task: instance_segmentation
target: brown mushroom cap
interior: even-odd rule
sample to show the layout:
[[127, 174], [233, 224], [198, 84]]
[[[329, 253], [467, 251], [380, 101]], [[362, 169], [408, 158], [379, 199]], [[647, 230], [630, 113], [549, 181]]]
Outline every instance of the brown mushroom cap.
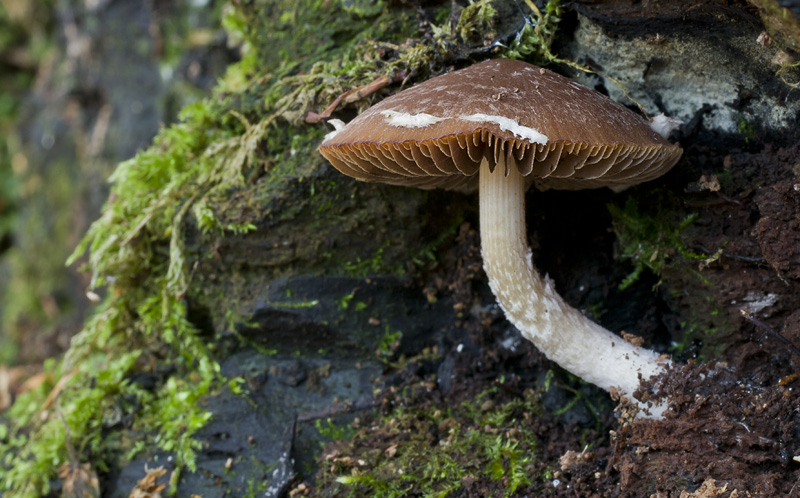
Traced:
[[366, 110], [342, 129], [329, 135], [320, 147], [320, 152], [341, 172], [360, 180], [426, 188], [442, 188], [470, 191], [477, 187], [477, 173], [482, 159], [486, 157], [492, 170], [503, 153], [515, 162], [520, 172], [540, 188], [579, 189], [602, 187], [622, 188], [655, 178], [667, 172], [681, 156], [683, 150], [655, 132], [643, 118], [599, 93], [552, 72], [520, 61], [497, 59], [487, 61], [431, 79], [387, 98]]

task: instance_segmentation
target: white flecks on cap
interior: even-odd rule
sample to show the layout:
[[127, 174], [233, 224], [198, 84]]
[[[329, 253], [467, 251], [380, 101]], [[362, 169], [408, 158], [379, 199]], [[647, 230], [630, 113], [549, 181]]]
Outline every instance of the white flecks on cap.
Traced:
[[684, 121], [666, 116], [663, 112], [651, 119], [650, 125], [651, 129], [666, 139], [672, 130], [677, 129]]
[[341, 131], [347, 125], [343, 121], [339, 119], [334, 118], [326, 121], [333, 126], [334, 130], [325, 135], [323, 142], [327, 141], [327, 140], [331, 139]]
[[419, 128], [429, 126], [445, 119], [446, 118], [438, 117], [425, 113], [412, 114], [400, 112], [392, 110], [386, 110], [381, 112], [382, 115], [387, 118], [386, 120], [389, 125], [393, 126], [409, 128]]
[[488, 122], [496, 124], [503, 130], [512, 132], [514, 135], [527, 140], [533, 143], [544, 145], [549, 141], [548, 137], [535, 129], [521, 125], [514, 120], [503, 116], [488, 115], [480, 113], [476, 113], [468, 116], [461, 116], [459, 119], [475, 122]]
[[[503, 116], [491, 115], [481, 113], [477, 113], [466, 116], [454, 116], [450, 119], [459, 119], [479, 123], [492, 123], [498, 125], [501, 130], [510, 131], [515, 135], [530, 142], [545, 145], [548, 141], [548, 137], [537, 130], [533, 128], [524, 126], [512, 119]], [[388, 124], [393, 126], [409, 128], [422, 128], [450, 118], [436, 116], [425, 113], [412, 114], [390, 110], [385, 110], [380, 113], [385, 117]]]

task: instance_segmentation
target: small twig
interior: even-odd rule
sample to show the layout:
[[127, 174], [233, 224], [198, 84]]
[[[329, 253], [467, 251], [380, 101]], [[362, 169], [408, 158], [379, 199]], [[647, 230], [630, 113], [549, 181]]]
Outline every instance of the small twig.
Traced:
[[71, 430], [69, 425], [65, 418], [63, 413], [57, 404], [53, 406], [55, 406], [55, 410], [64, 427], [65, 435], [65, 446], [68, 452], [68, 457], [71, 464], [75, 466], [79, 464], [78, 458], [71, 440]]
[[371, 399], [361, 399], [354, 404], [344, 403], [334, 403], [327, 406], [321, 410], [314, 412], [308, 412], [297, 415], [297, 422], [304, 422], [326, 418], [339, 415], [345, 413], [349, 413], [371, 409], [379, 405], [377, 402]]
[[52, 406], [56, 399], [66, 386], [73, 377], [78, 373], [78, 369], [76, 368], [71, 371], [63, 375], [56, 384], [48, 395], [46, 399], [41, 408], [42, 411], [48, 410]]
[[125, 238], [120, 244], [120, 246], [124, 246], [131, 242], [136, 236], [147, 224], [153, 216], [155, 212], [155, 208], [165, 205], [165, 198], [162, 198], [142, 219], [133, 230], [131, 230]]
[[[756, 263], [765, 261], [765, 258], [762, 256], [750, 257], [752, 256], [744, 256], [733, 254], [728, 253], [723, 251], [721, 254], [722, 256], [743, 261]], [[692, 249], [699, 250], [706, 254], [715, 254], [716, 252], [709, 249], [700, 244], [694, 244], [689, 247]]]
[[391, 83], [403, 80], [407, 76], [407, 71], [399, 71], [390, 75], [385, 74], [366, 84], [346, 91], [340, 95], [321, 113], [309, 112], [304, 120], [309, 123], [317, 123], [329, 118], [336, 109], [342, 102], [351, 103], [361, 99], [372, 94]]
[[725, 195], [719, 192], [716, 192], [717, 196], [724, 200], [724, 201], [735, 204], [739, 206], [744, 206], [744, 203], [741, 201]]
[[785, 345], [794, 353], [800, 357], [800, 347], [795, 345], [785, 337], [774, 329], [772, 328], [764, 322], [754, 317], [749, 313], [743, 309], [740, 309], [740, 312], [744, 318], [765, 331], [779, 341]]

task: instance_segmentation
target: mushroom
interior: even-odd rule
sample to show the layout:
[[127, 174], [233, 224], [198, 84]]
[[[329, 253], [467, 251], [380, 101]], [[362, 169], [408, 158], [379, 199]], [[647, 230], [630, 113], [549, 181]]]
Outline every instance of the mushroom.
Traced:
[[335, 123], [338, 129], [327, 136], [318, 150], [341, 172], [359, 180], [425, 188], [440, 188], [479, 192], [482, 257], [491, 288], [508, 320], [551, 360], [573, 374], [604, 389], [631, 395], [641, 381], [663, 371], [669, 361], [647, 349], [633, 345], [585, 317], [557, 294], [552, 281], [536, 272], [527, 242], [524, 210], [525, 192], [529, 186], [572, 190], [603, 187], [619, 190], [655, 178], [667, 172], [679, 160], [683, 149], [670, 143], [643, 118], [597, 92], [550, 71], [519, 61], [499, 59], [486, 61], [429, 80], [402, 91], [374, 105], [347, 124]]

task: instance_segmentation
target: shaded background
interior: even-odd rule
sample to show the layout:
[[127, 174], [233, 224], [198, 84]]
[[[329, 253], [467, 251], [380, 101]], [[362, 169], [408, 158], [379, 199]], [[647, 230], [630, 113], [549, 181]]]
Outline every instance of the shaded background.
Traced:
[[35, 363], [64, 351], [71, 337], [82, 327], [90, 302], [86, 296], [88, 277], [79, 271], [80, 264], [65, 268], [66, 259], [98, 215], [110, 192], [107, 180], [115, 165], [147, 146], [161, 126], [172, 124], [183, 105], [206, 95], [228, 64], [239, 57], [220, 26], [223, 1], [125, 1], [117, 0], [32, 2], [25, 0], [5, 0], [0, 7], [0, 86], [0, 112], [4, 139], [0, 145], [0, 364]]

